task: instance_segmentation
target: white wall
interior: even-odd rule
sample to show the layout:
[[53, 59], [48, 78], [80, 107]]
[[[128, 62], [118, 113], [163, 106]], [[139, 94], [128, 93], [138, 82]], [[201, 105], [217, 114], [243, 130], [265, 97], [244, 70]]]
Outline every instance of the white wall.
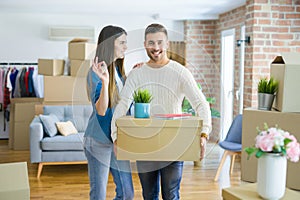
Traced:
[[[144, 50], [143, 43], [144, 30], [147, 25], [153, 22], [164, 24], [168, 30], [170, 40], [183, 40], [183, 22], [177, 21], [156, 20], [155, 22], [151, 17], [132, 16], [128, 17], [124, 16], [112, 17], [106, 16], [84, 15], [73, 15], [30, 13], [0, 13], [0, 62], [24, 62], [37, 63], [38, 58], [61, 59], [67, 59], [68, 51], [68, 41], [54, 41], [48, 39], [48, 32], [49, 26], [91, 26], [95, 28], [95, 41], [96, 41], [99, 33], [102, 28], [109, 24], [121, 26], [128, 32], [128, 49], [125, 63], [128, 73], [135, 63], [146, 61], [147, 57]], [[3, 117], [0, 115], [0, 138], [8, 138], [8, 122], [6, 131], [3, 131]], [[0, 114], [4, 115], [1, 111]]]
[[169, 31], [170, 36], [170, 40], [183, 40], [183, 22], [179, 21], [172, 21], [168, 20], [162, 21], [156, 20], [155, 22], [151, 17], [135, 16], [117, 16], [111, 16], [79, 15], [46, 14], [38, 13], [0, 13], [0, 42], [1, 46], [0, 51], [0, 62], [37, 62], [37, 58], [56, 58], [63, 59], [67, 58], [67, 45], [68, 41], [54, 41], [48, 39], [48, 30], [49, 26], [91, 26], [95, 28], [95, 41], [97, 39], [99, 32], [105, 25], [111, 24], [123, 27], [128, 33], [128, 54], [133, 54], [133, 52], [137, 52], [142, 55], [144, 27], [153, 22], [163, 23]]

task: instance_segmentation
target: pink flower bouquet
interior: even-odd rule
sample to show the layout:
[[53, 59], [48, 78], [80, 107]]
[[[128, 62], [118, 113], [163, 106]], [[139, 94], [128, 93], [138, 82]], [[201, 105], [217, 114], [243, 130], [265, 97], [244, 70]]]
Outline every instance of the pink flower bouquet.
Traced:
[[297, 162], [299, 161], [300, 153], [300, 144], [298, 143], [296, 138], [288, 132], [285, 131], [277, 127], [278, 126], [274, 127], [268, 128], [267, 124], [265, 124], [265, 130], [263, 131], [258, 130], [258, 134], [256, 137], [256, 142], [254, 147], [249, 147], [245, 148], [246, 153], [248, 154], [248, 159], [254, 153], [257, 158], [259, 158], [265, 153], [278, 153], [282, 155], [288, 157], [286, 158], [293, 162]]

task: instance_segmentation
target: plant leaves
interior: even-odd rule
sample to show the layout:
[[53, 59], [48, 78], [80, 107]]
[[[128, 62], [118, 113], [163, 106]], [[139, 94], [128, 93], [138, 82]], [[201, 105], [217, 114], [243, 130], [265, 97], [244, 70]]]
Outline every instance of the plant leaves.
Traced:
[[257, 157], [255, 158], [259, 158], [266, 152], [264, 152], [259, 149], [258, 150], [255, 156]]
[[135, 103], [149, 103], [151, 102], [153, 98], [151, 93], [146, 89], [144, 90], [140, 89], [136, 89], [138, 90], [135, 90], [133, 94], [133, 98]]
[[258, 93], [260, 93], [275, 94], [278, 90], [279, 82], [272, 77], [268, 80], [269, 79], [265, 78], [260, 79], [259, 83], [258, 84]]
[[251, 155], [257, 151], [257, 148], [253, 147], [246, 147], [244, 150], [248, 155], [247, 159], [249, 160]]
[[285, 147], [288, 143], [292, 142], [292, 140], [288, 138], [285, 138], [284, 141], [284, 145]]

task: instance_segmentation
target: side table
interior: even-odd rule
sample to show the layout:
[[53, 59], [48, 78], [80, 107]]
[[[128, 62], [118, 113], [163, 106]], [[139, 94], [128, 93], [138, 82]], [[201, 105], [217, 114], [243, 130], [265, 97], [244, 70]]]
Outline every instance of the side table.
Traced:
[[[223, 200], [246, 200], [244, 199], [251, 200], [262, 200], [262, 199], [258, 194], [256, 190], [256, 183], [246, 183], [239, 186], [235, 186], [227, 188], [222, 189], [222, 194]], [[281, 199], [284, 200], [299, 200], [300, 198], [300, 192], [286, 188], [285, 196]]]

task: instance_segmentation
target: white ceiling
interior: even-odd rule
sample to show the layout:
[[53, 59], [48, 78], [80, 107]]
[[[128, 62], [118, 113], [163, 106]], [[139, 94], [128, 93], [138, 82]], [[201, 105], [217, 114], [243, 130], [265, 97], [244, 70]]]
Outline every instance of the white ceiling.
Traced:
[[66, 14], [82, 14], [89, 15], [87, 14], [113, 16], [148, 16], [154, 19], [182, 20], [193, 19], [218, 19], [218, 15], [244, 5], [246, 0], [0, 0], [0, 13], [9, 12], [24, 12], [35, 13], [35, 12], [52, 14], [51, 13], [57, 14], [61, 13]]

